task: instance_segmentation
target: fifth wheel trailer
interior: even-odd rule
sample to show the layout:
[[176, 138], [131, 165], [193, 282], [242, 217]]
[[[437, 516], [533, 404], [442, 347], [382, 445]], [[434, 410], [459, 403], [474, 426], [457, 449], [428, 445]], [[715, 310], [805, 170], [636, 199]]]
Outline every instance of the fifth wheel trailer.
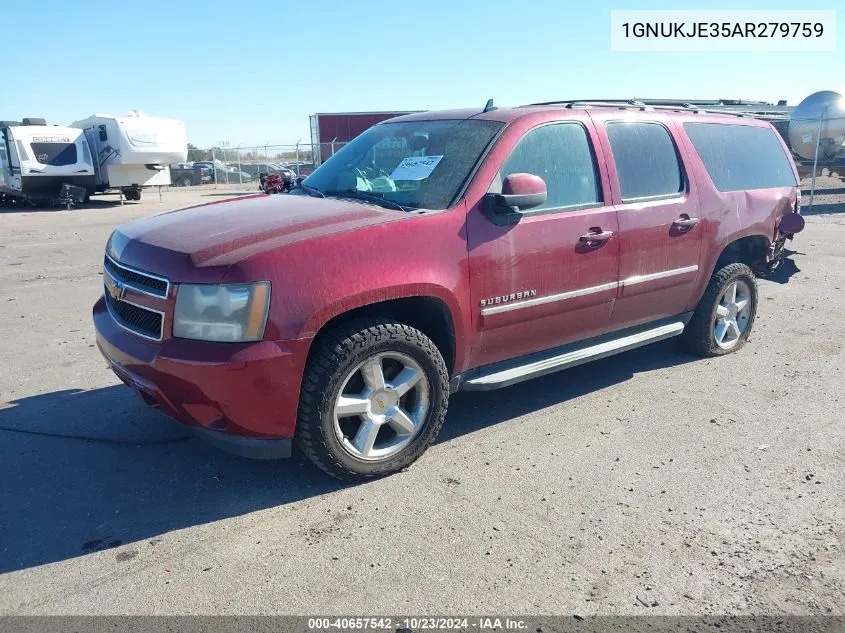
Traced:
[[119, 189], [127, 199], [139, 200], [142, 187], [170, 185], [171, 179], [169, 165], [187, 161], [187, 139], [184, 123], [177, 119], [150, 116], [137, 111], [131, 111], [125, 116], [113, 116], [105, 114], [96, 114], [73, 123], [71, 127], [82, 129], [91, 148], [96, 169], [96, 191]]

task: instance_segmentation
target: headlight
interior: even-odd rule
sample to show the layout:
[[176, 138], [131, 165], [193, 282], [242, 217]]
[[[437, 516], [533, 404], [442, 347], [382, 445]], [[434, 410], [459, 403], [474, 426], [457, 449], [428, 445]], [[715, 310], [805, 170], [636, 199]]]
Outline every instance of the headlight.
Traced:
[[262, 340], [267, 317], [270, 295], [270, 282], [260, 283], [211, 285], [207, 284], [180, 284], [178, 288], [174, 315], [173, 332], [174, 337], [217, 342], [245, 342]]

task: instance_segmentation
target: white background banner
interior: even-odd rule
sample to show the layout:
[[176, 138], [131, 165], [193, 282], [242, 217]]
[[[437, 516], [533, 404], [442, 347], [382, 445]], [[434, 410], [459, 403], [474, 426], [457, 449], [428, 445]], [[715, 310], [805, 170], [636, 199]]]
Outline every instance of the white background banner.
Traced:
[[832, 10], [611, 10], [611, 51], [836, 51], [836, 11]]

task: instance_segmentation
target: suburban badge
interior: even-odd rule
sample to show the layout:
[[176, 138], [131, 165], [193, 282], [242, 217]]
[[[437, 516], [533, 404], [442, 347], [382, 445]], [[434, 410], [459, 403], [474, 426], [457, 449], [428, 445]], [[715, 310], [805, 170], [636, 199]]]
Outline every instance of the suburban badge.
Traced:
[[491, 297], [485, 299], [481, 299], [480, 304], [481, 307], [510, 302], [536, 296], [536, 290], [526, 290], [515, 293], [512, 293], [508, 295], [504, 295]]

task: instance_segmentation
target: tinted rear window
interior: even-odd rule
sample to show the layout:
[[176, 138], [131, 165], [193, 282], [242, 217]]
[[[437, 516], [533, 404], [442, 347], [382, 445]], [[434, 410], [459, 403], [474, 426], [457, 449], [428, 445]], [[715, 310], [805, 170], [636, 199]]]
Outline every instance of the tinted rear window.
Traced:
[[46, 165], [59, 166], [74, 165], [77, 161], [77, 149], [75, 143], [32, 142], [31, 148], [37, 162]]
[[683, 174], [675, 146], [668, 131], [661, 124], [646, 122], [615, 122], [607, 124], [607, 131], [618, 176], [623, 201], [640, 199], [676, 196], [685, 189]]
[[797, 183], [788, 157], [774, 131], [769, 128], [707, 123], [685, 123], [684, 128], [702, 160], [716, 188], [723, 192], [785, 187], [795, 187]]

